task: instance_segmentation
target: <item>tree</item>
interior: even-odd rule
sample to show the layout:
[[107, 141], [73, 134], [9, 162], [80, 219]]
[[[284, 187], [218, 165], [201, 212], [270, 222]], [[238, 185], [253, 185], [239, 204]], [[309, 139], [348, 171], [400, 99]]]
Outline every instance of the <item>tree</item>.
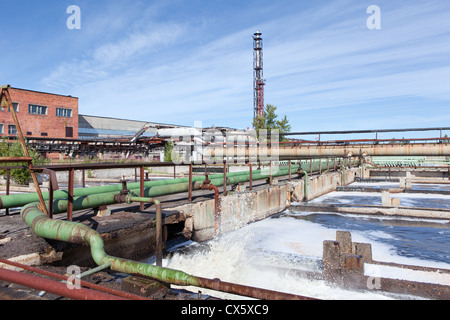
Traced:
[[[0, 142], [0, 157], [24, 157], [24, 155], [21, 143], [17, 141], [13, 143], [8, 143], [6, 139], [5, 139]], [[11, 176], [13, 180], [20, 184], [27, 184], [32, 179], [31, 174], [27, 167], [23, 169], [19, 169], [11, 170]], [[32, 163], [35, 165], [39, 165], [47, 163], [48, 159], [41, 157], [39, 153], [33, 149], [29, 149], [29, 154], [33, 161]], [[24, 165], [24, 163], [9, 163], [10, 166], [15, 166]], [[0, 170], [0, 175], [6, 175], [6, 170]]]
[[[264, 129], [267, 130], [267, 137], [271, 137], [271, 130], [279, 130], [279, 134], [290, 132], [291, 126], [285, 114], [282, 120], [277, 120], [278, 117], [276, 113], [277, 107], [268, 103], [264, 111], [264, 116], [258, 116], [254, 121], [253, 125], [256, 131], [258, 139], [260, 138], [259, 134], [260, 130]], [[287, 140], [280, 136], [280, 141]]]
[[181, 156], [180, 155], [176, 149], [174, 150], [175, 147], [173, 142], [171, 141], [167, 141], [164, 146], [164, 162], [177, 162], [181, 160]]
[[164, 162], [172, 162], [172, 151], [174, 147], [173, 143], [171, 141], [167, 141], [164, 146]]

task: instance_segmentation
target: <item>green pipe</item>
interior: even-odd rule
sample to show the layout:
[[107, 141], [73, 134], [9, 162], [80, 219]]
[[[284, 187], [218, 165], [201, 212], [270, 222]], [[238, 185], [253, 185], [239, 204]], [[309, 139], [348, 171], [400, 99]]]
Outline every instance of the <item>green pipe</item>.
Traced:
[[[118, 195], [118, 192], [112, 192], [108, 193], [98, 194], [94, 194], [87, 196], [83, 196], [74, 198], [73, 203], [73, 211], [82, 210], [92, 208], [96, 208], [109, 205], [116, 203], [115, 196]], [[53, 201], [53, 213], [56, 214], [67, 212], [68, 203], [68, 199], [58, 199]], [[49, 205], [48, 201], [46, 201], [47, 208]]]
[[[189, 182], [185, 183], [182, 183], [164, 186], [160, 186], [148, 188], [144, 188], [144, 196], [152, 198], [160, 197], [164, 195], [187, 192], [189, 189]], [[250, 175], [251, 174], [247, 173], [239, 175], [229, 177], [227, 174], [227, 184], [236, 184], [250, 181]], [[258, 180], [265, 179], [269, 176], [259, 172], [252, 174], [252, 180]], [[284, 176], [289, 174], [289, 169], [279, 169], [277, 173], [272, 175], [273, 177]], [[219, 178], [217, 179], [210, 179], [211, 183], [216, 186], [223, 186], [223, 178]], [[201, 189], [201, 185], [203, 181], [195, 181], [192, 186], [192, 190], [197, 190]], [[299, 167], [293, 167], [290, 172], [295, 172]], [[130, 190], [135, 193], [139, 193], [139, 189]]]
[[[20, 194], [4, 196], [0, 196], [0, 209], [22, 207], [27, 204], [39, 201], [38, 193], [30, 193], [28, 194]], [[113, 184], [115, 185], [97, 186], [98, 187], [80, 188], [74, 189], [73, 196], [75, 197], [79, 197], [112, 192], [118, 192], [123, 189], [121, 184]], [[189, 182], [189, 178], [178, 178], [168, 180], [148, 181], [144, 183], [144, 187], [148, 188]], [[68, 192], [65, 190], [56, 190], [53, 195], [54, 199], [63, 199], [68, 197]], [[135, 183], [130, 183], [127, 185], [128, 189], [140, 189], [140, 182]], [[248, 174], [248, 172], [241, 172], [227, 173], [227, 177], [230, 177]], [[209, 179], [222, 178], [223, 180], [223, 174], [209, 175]], [[205, 176], [192, 177], [192, 181], [204, 181]], [[49, 192], [42, 192], [45, 201], [49, 199]], [[261, 170], [253, 172], [256, 173], [261, 171]]]
[[[140, 193], [140, 189], [131, 189], [130, 192], [132, 195], [130, 202], [149, 202], [149, 201], [158, 205], [157, 200], [147, 199], [150, 198], [155, 198], [167, 195], [186, 192], [189, 190], [189, 182], [184, 183], [172, 184], [160, 186], [148, 187], [144, 189], [144, 198], [137, 197]], [[77, 211], [92, 208], [109, 205], [117, 203], [116, 198], [119, 192], [107, 192], [109, 193], [93, 194], [86, 196], [74, 197], [73, 204], [73, 211]], [[67, 212], [68, 200], [66, 199], [56, 199], [53, 203], [53, 213], [56, 214]], [[229, 177], [227, 176], [227, 184], [236, 184], [249, 181], [250, 175], [248, 174], [242, 174]], [[288, 175], [289, 169], [279, 169], [277, 173], [273, 175], [274, 177]], [[223, 186], [223, 178], [218, 178], [216, 179], [210, 179], [212, 184], [216, 186]], [[258, 180], [267, 178], [267, 175], [258, 172], [252, 176], [253, 180]], [[194, 181], [192, 184], [192, 190], [200, 190], [203, 181]], [[291, 172], [297, 170], [297, 167], [292, 167]], [[48, 201], [46, 201], [46, 205], [49, 206]]]
[[[189, 182], [184, 183], [170, 184], [166, 185], [147, 187], [144, 190], [144, 199], [140, 200], [140, 188], [130, 190], [133, 202], [153, 202], [158, 200], [147, 199], [150, 198], [157, 198], [163, 196], [174, 194], [187, 192], [189, 189]], [[73, 210], [75, 211], [98, 207], [117, 203], [115, 198], [118, 194], [118, 192], [110, 192], [106, 193], [89, 195], [87, 196], [75, 197], [73, 203]], [[250, 178], [250, 174], [246, 172], [239, 175], [229, 176], [227, 174], [227, 184], [235, 184], [248, 182]], [[53, 210], [54, 214], [63, 213], [67, 211], [68, 201], [67, 199], [58, 199], [53, 202]], [[265, 179], [269, 176], [260, 170], [253, 173], [252, 180], [258, 180]], [[274, 173], [272, 177], [285, 176], [289, 174], [289, 168], [279, 168], [278, 172]], [[210, 179], [211, 183], [212, 184], [218, 187], [223, 185], [223, 178], [217, 178], [215, 179]], [[192, 183], [192, 190], [200, 190], [203, 180], [199, 180]], [[308, 175], [306, 173], [305, 178], [305, 197], [308, 193], [307, 184]], [[292, 166], [291, 172], [296, 172], [298, 168], [297, 166]], [[313, 172], [316, 166], [318, 168], [319, 164], [313, 164]], [[307, 168], [309, 168], [309, 163], [306, 168], [302, 167], [305, 173]]]
[[91, 254], [93, 259], [97, 265], [102, 266], [110, 264], [112, 270], [128, 274], [146, 276], [157, 280], [166, 283], [183, 286], [195, 286], [210, 289], [262, 299], [300, 299], [304, 300], [310, 298], [289, 294], [224, 282], [217, 279], [209, 279], [193, 276], [181, 271], [124, 259], [107, 255], [104, 249], [104, 244], [100, 234], [83, 224], [59, 220], [54, 220], [47, 217], [37, 206], [37, 204], [30, 204], [21, 209], [21, 217], [32, 230], [34, 234], [43, 238], [79, 244], [88, 244], [91, 249]]
[[[94, 202], [88, 208], [93, 208], [114, 203], [111, 198], [116, 193], [123, 189], [121, 184], [115, 184], [113, 185], [74, 189], [74, 198], [78, 198], [77, 202]], [[170, 180], [148, 181], [144, 183], [145, 192], [144, 195], [152, 198], [164, 195], [184, 192], [188, 191], [188, 184], [189, 178], [179, 178]], [[27, 204], [39, 201], [39, 196], [35, 193], [33, 194], [20, 194], [5, 196], [0, 196], [0, 209], [21, 207]], [[250, 175], [248, 171], [227, 173], [227, 184], [234, 184], [248, 181]], [[318, 172], [321, 164], [314, 162], [311, 169], [310, 163], [300, 164], [304, 172]], [[254, 170], [252, 180], [259, 180], [267, 178], [269, 170]], [[217, 174], [213, 175], [209, 175], [209, 179], [212, 180], [214, 185], [219, 186], [223, 185], [223, 174]], [[69, 196], [67, 191], [63, 190], [54, 191], [54, 200], [65, 199]], [[290, 174], [287, 167], [278, 167], [278, 172], [271, 175], [274, 177], [281, 176]], [[131, 183], [126, 186], [136, 194], [140, 194], [140, 183]], [[61, 213], [66, 211], [65, 200], [60, 200], [63, 209], [59, 210], [57, 205], [54, 213]], [[193, 183], [198, 182], [204, 182], [205, 176], [192, 177]], [[108, 195], [104, 199], [91, 196], [98, 194]], [[74, 200], [74, 210], [79, 210], [84, 209], [85, 205], [81, 203], [79, 209], [75, 209], [76, 204]], [[291, 173], [295, 173], [300, 166], [292, 166]], [[48, 202], [48, 192], [43, 192], [44, 199]], [[86, 196], [89, 200], [84, 201]]]
[[304, 179], [304, 199], [308, 200], [308, 176], [307, 172], [305, 172]]
[[149, 276], [158, 280], [184, 286], [192, 285], [194, 286], [198, 285], [195, 278], [183, 272], [118, 258], [112, 257], [106, 254], [103, 241], [101, 237], [97, 232], [82, 224], [58, 220], [53, 220], [47, 217], [42, 211], [37, 208], [36, 204], [29, 204], [22, 209], [21, 214], [22, 218], [33, 231], [37, 235], [47, 239], [57, 240], [67, 242], [78, 244], [88, 244], [91, 248], [91, 254], [93, 259], [97, 265], [111, 264], [111, 269], [117, 271], [132, 274], [137, 274]]

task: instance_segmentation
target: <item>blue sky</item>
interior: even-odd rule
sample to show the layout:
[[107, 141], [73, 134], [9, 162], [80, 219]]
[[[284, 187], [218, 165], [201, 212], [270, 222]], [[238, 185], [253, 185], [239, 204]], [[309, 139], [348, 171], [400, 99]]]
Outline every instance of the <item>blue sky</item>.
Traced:
[[[195, 121], [202, 121], [203, 126], [225, 126], [245, 129], [251, 126], [253, 111], [253, 64], [252, 35], [257, 30], [262, 31], [264, 42], [264, 75], [267, 80], [265, 101], [278, 107], [279, 116], [287, 115], [294, 131], [345, 130], [405, 128], [450, 126], [450, 0], [394, 0], [285, 1], [184, 0], [134, 1], [111, 0], [89, 1], [26, 0], [8, 1], [1, 0], [0, 29], [2, 33], [0, 40], [0, 83], [22, 88], [76, 96], [80, 98], [80, 113], [86, 114], [193, 126]], [[381, 8], [381, 30], [369, 30], [366, 25], [368, 6], [375, 4]], [[78, 5], [81, 10], [81, 30], [69, 30], [65, 24], [70, 15], [65, 12], [69, 5]]]

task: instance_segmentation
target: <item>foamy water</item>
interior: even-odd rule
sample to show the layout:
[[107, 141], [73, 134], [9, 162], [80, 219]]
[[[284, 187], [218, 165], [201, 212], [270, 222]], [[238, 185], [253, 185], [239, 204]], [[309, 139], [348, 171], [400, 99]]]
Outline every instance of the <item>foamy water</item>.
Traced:
[[[186, 243], [191, 252], [177, 251], [169, 258], [163, 261], [163, 265], [175, 269], [182, 270], [193, 275], [209, 278], [218, 278], [224, 281], [323, 299], [373, 299], [414, 298], [414, 297], [381, 293], [375, 290], [364, 292], [340, 289], [327, 284], [321, 280], [308, 279], [298, 274], [297, 270], [321, 272], [320, 264], [324, 240], [335, 240], [337, 230], [351, 231], [353, 241], [358, 242], [371, 243], [374, 260], [404, 264], [450, 269], [450, 231], [448, 227], [448, 221], [405, 218], [362, 216], [326, 213], [301, 213], [292, 208], [281, 215], [251, 224], [201, 245], [194, 242]], [[366, 264], [365, 275], [378, 276], [450, 285], [450, 274], [412, 271]], [[352, 192], [346, 200], [350, 203], [361, 200], [357, 197], [381, 197], [380, 193], [359, 195]], [[223, 298], [237, 298], [236, 296], [195, 288], [188, 288], [194, 291], [200, 290], [205, 294]], [[322, 202], [342, 194], [338, 191], [319, 198], [314, 202]], [[437, 199], [420, 194], [404, 199]], [[446, 198], [437, 196], [441, 200]]]

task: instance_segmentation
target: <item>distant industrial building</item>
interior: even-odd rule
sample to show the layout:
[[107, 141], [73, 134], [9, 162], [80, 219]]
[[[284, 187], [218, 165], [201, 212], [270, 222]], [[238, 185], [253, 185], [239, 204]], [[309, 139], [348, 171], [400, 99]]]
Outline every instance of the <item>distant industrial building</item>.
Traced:
[[[18, 118], [22, 132], [29, 144], [39, 152], [51, 158], [83, 156], [120, 157], [130, 157], [147, 158], [153, 160], [162, 160], [165, 142], [170, 140], [174, 142], [180, 154], [191, 160], [200, 160], [203, 156], [198, 146], [214, 143], [228, 143], [227, 138], [237, 142], [251, 139], [246, 131], [223, 127], [205, 128], [194, 128], [170, 124], [85, 115], [79, 114], [79, 99], [75, 97], [56, 94], [16, 88], [8, 88], [12, 100], [14, 109]], [[7, 108], [0, 108], [0, 137], [17, 137], [17, 132], [12, 115]], [[202, 141], [206, 132], [207, 141]], [[214, 136], [211, 140], [210, 133], [214, 131]]]
[[183, 126], [150, 122], [105, 117], [85, 115], [79, 115], [78, 121], [79, 125], [79, 139], [98, 139], [121, 138], [127, 137], [131, 139], [134, 137], [154, 137], [157, 133], [158, 129], [163, 128], [178, 128]]
[[[37, 91], [14, 88], [10, 88], [9, 90], [13, 104], [15, 110], [25, 138], [32, 139], [36, 138], [55, 139], [71, 139], [76, 140], [80, 139], [87, 140], [91, 139], [116, 138], [132, 138], [137, 135], [140, 137], [152, 137], [156, 135], [158, 128], [175, 128], [181, 126], [113, 118], [84, 115], [79, 115], [79, 99], [75, 97]], [[0, 108], [0, 136], [13, 136], [17, 135], [17, 130], [14, 124], [13, 118], [6, 108]]]

